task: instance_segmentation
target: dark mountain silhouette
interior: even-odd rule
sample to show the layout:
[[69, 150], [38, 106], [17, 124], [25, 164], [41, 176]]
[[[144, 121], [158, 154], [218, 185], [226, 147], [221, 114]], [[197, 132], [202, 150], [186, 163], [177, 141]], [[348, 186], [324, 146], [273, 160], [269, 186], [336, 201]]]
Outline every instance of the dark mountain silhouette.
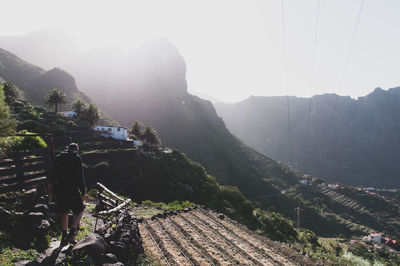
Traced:
[[87, 102], [92, 102], [86, 95], [79, 91], [76, 85], [75, 80], [71, 75], [62, 69], [56, 68], [46, 71], [41, 68], [26, 62], [15, 55], [5, 50], [0, 48], [0, 77], [5, 80], [13, 82], [18, 88], [22, 90], [25, 98], [30, 102], [37, 105], [44, 105], [46, 95], [54, 88], [60, 88], [66, 95], [68, 104], [60, 106], [60, 110], [70, 109], [73, 101], [77, 99], [82, 99]]
[[[320, 177], [329, 182], [339, 182], [343, 184], [385, 187], [399, 186], [400, 156], [400, 88], [394, 88], [387, 91], [377, 88], [367, 96], [356, 99], [329, 94], [315, 96], [310, 99], [304, 98], [290, 97], [290, 106], [293, 160], [293, 166], [301, 172]], [[224, 120], [230, 131], [246, 143], [259, 151], [280, 161], [289, 162], [289, 138], [286, 97], [252, 97], [233, 105], [219, 103], [215, 105], [218, 113]]]

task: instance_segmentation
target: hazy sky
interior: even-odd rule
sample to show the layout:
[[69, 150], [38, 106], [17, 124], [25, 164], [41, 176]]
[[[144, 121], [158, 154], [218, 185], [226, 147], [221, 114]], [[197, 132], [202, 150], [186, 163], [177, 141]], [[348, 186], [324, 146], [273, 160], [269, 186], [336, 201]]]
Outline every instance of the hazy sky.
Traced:
[[[85, 49], [106, 44], [118, 44], [125, 47], [144, 40], [160, 36], [168, 37], [178, 48], [186, 60], [189, 89], [213, 96], [224, 101], [239, 101], [251, 95], [289, 95], [306, 96], [330, 92], [356, 97], [365, 95], [377, 87], [388, 88], [400, 85], [400, 0], [365, 0], [349, 64], [342, 83], [341, 82], [361, 0], [320, 0], [319, 19], [316, 48], [314, 44], [316, 20], [317, 0], [284, 0], [286, 25], [288, 85], [285, 90], [282, 21], [282, 0], [220, 0], [177, 1], [163, 0], [157, 1], [145, 0], [141, 1], [59, 0], [1, 0], [1, 17], [0, 35], [19, 35], [59, 25], [78, 36], [81, 47]], [[314, 82], [312, 82], [312, 66], [314, 50], [316, 53]]]

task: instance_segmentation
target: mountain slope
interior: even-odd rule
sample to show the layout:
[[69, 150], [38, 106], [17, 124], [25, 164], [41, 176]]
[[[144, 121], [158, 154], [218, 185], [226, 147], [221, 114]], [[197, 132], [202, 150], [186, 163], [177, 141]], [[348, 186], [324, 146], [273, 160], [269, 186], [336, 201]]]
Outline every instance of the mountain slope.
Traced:
[[68, 105], [64, 105], [59, 109], [63, 110], [70, 109], [70, 104], [75, 100], [80, 98], [87, 102], [91, 102], [91, 100], [84, 94], [78, 90], [75, 80], [71, 75], [62, 69], [56, 68], [46, 71], [41, 68], [26, 62], [15, 55], [5, 50], [0, 48], [0, 77], [5, 80], [11, 81], [20, 89], [24, 92], [24, 97], [31, 103], [39, 105], [45, 105], [45, 96], [54, 88], [59, 88], [66, 94]]
[[[123, 65], [111, 65], [107, 67], [98, 67], [95, 76], [106, 78], [102, 86], [98, 81], [85, 77], [85, 72], [79, 71], [78, 80], [82, 87], [97, 99], [103, 108], [123, 125], [128, 126], [135, 120], [141, 120], [157, 129], [164, 145], [176, 148], [186, 153], [189, 157], [205, 166], [208, 172], [217, 178], [220, 183], [238, 186], [244, 194], [252, 196], [278, 192], [277, 187], [284, 187], [296, 182], [297, 176], [286, 168], [267, 157], [251, 149], [245, 145], [227, 130], [222, 120], [218, 117], [212, 104], [188, 93], [185, 76], [186, 72], [186, 66], [184, 60], [175, 46], [165, 39], [160, 39], [146, 42], [140, 47], [127, 52], [124, 57]], [[92, 62], [87, 58], [97, 58], [101, 61], [106, 59], [100, 50], [98, 55], [84, 56], [79, 58], [83, 61], [74, 62], [75, 66], [89, 66]], [[110, 73], [119, 73], [118, 78], [111, 76]], [[94, 69], [90, 69], [90, 76], [94, 74]]]
[[[290, 97], [291, 131], [293, 155], [293, 166], [302, 172], [321, 177], [330, 182], [340, 182], [344, 184], [385, 187], [399, 186], [400, 182], [398, 178], [400, 153], [400, 88], [396, 88], [385, 91], [379, 88], [365, 97], [360, 97], [356, 100], [346, 97], [329, 94], [315, 96], [310, 99]], [[289, 162], [289, 138], [286, 97], [252, 97], [233, 105], [219, 103], [215, 104], [218, 114], [222, 117], [230, 130], [247, 144], [268, 155], [275, 159], [285, 162]]]

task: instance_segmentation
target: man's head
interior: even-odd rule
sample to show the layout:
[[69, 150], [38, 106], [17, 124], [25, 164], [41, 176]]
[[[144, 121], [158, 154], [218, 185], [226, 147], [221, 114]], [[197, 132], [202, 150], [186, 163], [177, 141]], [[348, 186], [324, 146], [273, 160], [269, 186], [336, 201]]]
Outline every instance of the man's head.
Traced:
[[74, 143], [70, 143], [68, 146], [68, 151], [71, 152], [77, 153], [79, 149], [79, 148], [78, 144]]

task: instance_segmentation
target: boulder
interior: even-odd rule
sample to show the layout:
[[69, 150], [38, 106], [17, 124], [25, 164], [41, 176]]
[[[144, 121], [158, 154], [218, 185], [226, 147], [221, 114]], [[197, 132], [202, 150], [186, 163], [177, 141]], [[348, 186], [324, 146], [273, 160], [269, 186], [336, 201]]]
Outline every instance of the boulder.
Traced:
[[112, 241], [110, 242], [111, 250], [120, 260], [125, 261], [128, 259], [129, 253], [128, 254], [129, 249], [127, 248], [126, 244], [120, 241]]
[[31, 212], [24, 218], [28, 221], [26, 222], [34, 222], [39, 220], [39, 221], [44, 219], [46, 218], [44, 214], [41, 212]]
[[110, 249], [109, 246], [104, 239], [104, 238], [97, 234], [91, 234], [87, 236], [87, 237], [80, 241], [73, 247], [72, 252], [75, 252], [84, 251], [87, 255], [92, 257], [97, 260], [97, 259], [101, 254], [105, 253]]
[[44, 219], [43, 220], [35, 222], [31, 224], [31, 228], [32, 228], [34, 232], [39, 233], [47, 233], [51, 226], [48, 220]]
[[49, 207], [45, 204], [36, 204], [33, 209], [32, 211], [37, 212], [47, 213], [49, 211]]
[[108, 264], [112, 263], [116, 263], [118, 262], [118, 258], [113, 254], [112, 253], [108, 253], [103, 255], [102, 255], [99, 260], [100, 263], [103, 264], [107, 263]]

